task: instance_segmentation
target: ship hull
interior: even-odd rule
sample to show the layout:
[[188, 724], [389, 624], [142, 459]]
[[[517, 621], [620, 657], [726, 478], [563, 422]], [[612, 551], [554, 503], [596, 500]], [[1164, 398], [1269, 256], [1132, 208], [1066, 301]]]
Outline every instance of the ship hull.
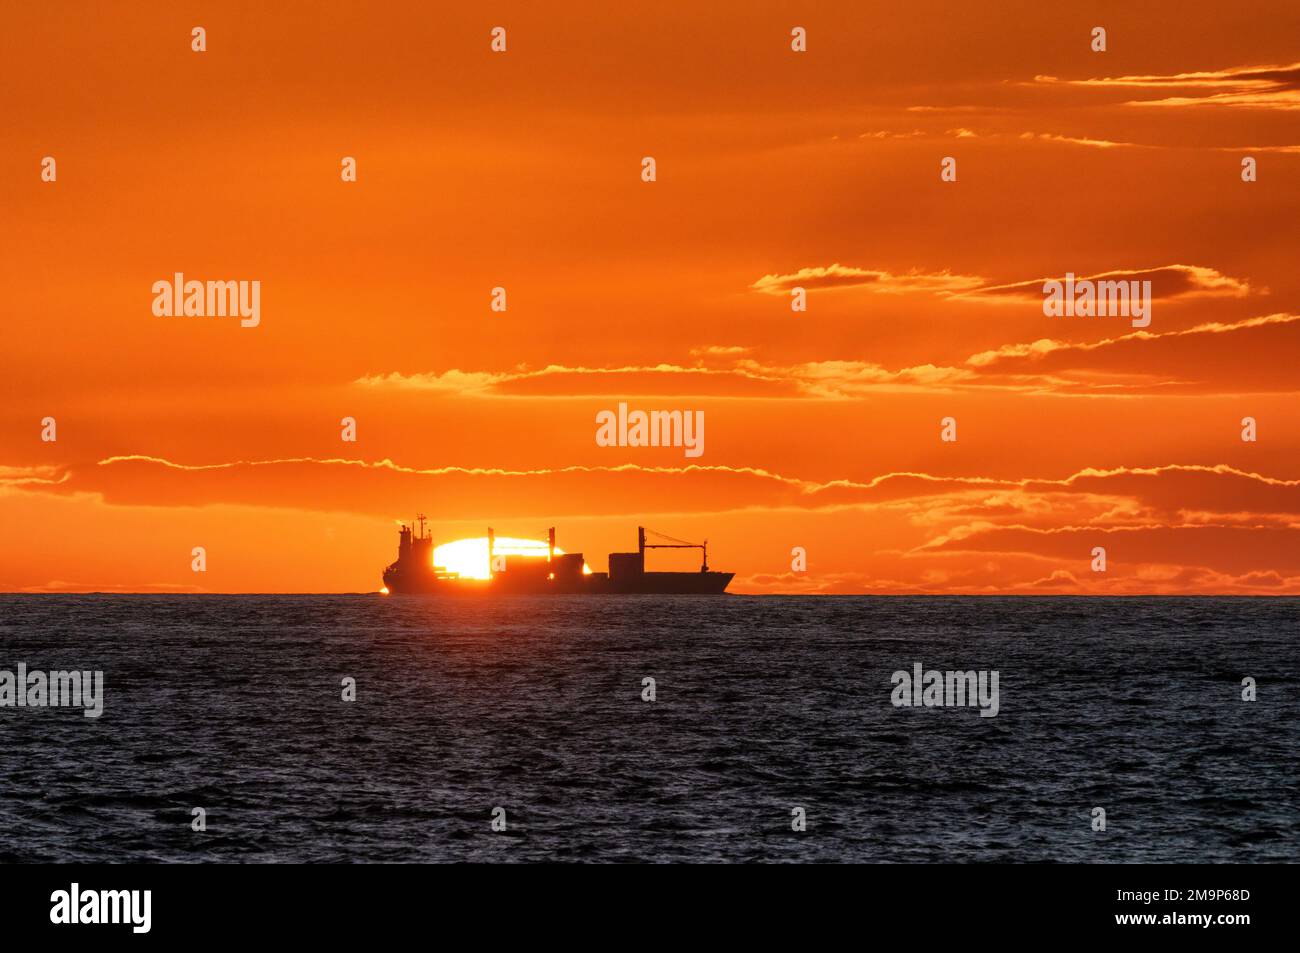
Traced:
[[627, 580], [609, 580], [601, 591], [625, 594], [723, 594], [733, 577], [734, 573], [716, 572], [646, 572]]
[[383, 582], [391, 595], [563, 595], [638, 594], [679, 594], [712, 595], [724, 594], [734, 573], [711, 572], [647, 572], [631, 578], [611, 580], [603, 573], [584, 576], [573, 581], [548, 580], [509, 582], [502, 576], [490, 580], [450, 579], [431, 574], [385, 573]]

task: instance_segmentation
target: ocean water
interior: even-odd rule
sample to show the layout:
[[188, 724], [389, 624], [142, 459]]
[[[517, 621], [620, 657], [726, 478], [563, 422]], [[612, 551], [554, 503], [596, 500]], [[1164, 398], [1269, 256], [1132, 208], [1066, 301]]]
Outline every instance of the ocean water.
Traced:
[[[440, 861], [1296, 862], [1300, 851], [1300, 599], [516, 597], [492, 601], [373, 596], [167, 596], [0, 596], [0, 670], [103, 670], [105, 712], [96, 720], [73, 708], [0, 708], [0, 861], [415, 862]], [[976, 707], [906, 708], [891, 705], [892, 672], [924, 668], [998, 671], [999, 715], [981, 718]], [[1257, 679], [1257, 701], [1240, 700], [1245, 676]], [[194, 807], [206, 810], [207, 832], [190, 830]], [[343, 678], [356, 679], [356, 701], [341, 700]], [[1092, 830], [1092, 808], [1106, 810], [1106, 831]], [[505, 831], [490, 828], [495, 807], [505, 808]], [[806, 831], [791, 830], [795, 807], [806, 814]], [[655, 679], [655, 701], [641, 699], [646, 677]]]

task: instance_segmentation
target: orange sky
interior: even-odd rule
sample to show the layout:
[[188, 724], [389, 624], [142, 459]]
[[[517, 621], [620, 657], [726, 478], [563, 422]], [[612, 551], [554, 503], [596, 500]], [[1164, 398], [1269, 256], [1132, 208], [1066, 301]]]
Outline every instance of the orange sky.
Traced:
[[[709, 542], [713, 568], [737, 571], [734, 592], [1300, 593], [1300, 271], [1295, 264], [1300, 202], [1300, 8], [1291, 2], [1234, 5], [1180, 1], [1137, 5], [770, 3], [647, 6], [511, 3], [454, 13], [423, 2], [33, 4], [7, 9], [0, 35], [0, 285], [5, 292], [0, 420], [0, 590], [372, 591], [396, 550], [396, 522], [426, 511], [440, 541], [484, 532], [538, 537], [550, 524], [599, 571], [607, 551], [633, 548], [637, 524]], [[1125, 318], [1044, 317], [1042, 280], [1128, 271], [1153, 282], [1153, 323], [1139, 332]], [[151, 284], [179, 271], [194, 279], [261, 281], [262, 321], [153, 316]], [[597, 447], [595, 414], [618, 405], [706, 412], [706, 449]], [[809, 288], [807, 313], [790, 311], [790, 286]], [[691, 555], [654, 554], [661, 568], [691, 568]], [[808, 52], [790, 51], [791, 27], [807, 28]], [[357, 158], [358, 182], [340, 181], [341, 157]], [[508, 52], [491, 53], [489, 31], [507, 28]], [[490, 289], [507, 288], [508, 312], [489, 310]], [[191, 547], [207, 548], [208, 572], [191, 572]], [[1258, 182], [1240, 181], [1244, 155], [1257, 157]], [[958, 159], [957, 182], [940, 182], [942, 157]], [[939, 441], [944, 416], [958, 419], [957, 442]], [[41, 157], [56, 157], [57, 182], [41, 182]], [[790, 571], [794, 546], [808, 550], [808, 572]], [[340, 440], [342, 417], [357, 418], [358, 441]], [[190, 51], [192, 27], [207, 29], [207, 52]], [[657, 158], [658, 181], [640, 181], [645, 155]], [[1258, 420], [1258, 441], [1242, 442], [1242, 417]], [[1090, 571], [1093, 546], [1108, 552], [1107, 572]], [[1089, 49], [1096, 25], [1108, 29], [1107, 52]], [[57, 441], [40, 440], [45, 416], [57, 419]]]

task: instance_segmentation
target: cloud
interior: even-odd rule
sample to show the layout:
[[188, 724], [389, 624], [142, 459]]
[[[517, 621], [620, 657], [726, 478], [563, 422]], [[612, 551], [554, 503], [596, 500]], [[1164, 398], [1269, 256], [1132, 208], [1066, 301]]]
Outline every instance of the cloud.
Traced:
[[653, 504], [665, 511], [727, 509], [735, 500], [796, 500], [804, 493], [803, 482], [757, 467], [704, 464], [689, 465], [612, 462], [608, 464], [529, 468], [441, 466], [411, 467], [389, 460], [299, 457], [188, 463], [140, 453], [104, 457], [95, 467], [73, 467], [71, 480], [56, 489], [61, 493], [96, 493], [111, 505], [199, 506], [219, 503], [349, 513], [395, 518], [425, 509], [435, 499], [441, 512], [511, 517], [539, 513], [596, 516], [639, 512]]
[[907, 132], [901, 132], [885, 130], [877, 130], [860, 133], [857, 138], [860, 139], [906, 139], [923, 137], [927, 134], [918, 128]]
[[907, 591], [919, 593], [924, 591], [912, 584], [895, 580], [874, 579], [867, 573], [847, 571], [822, 573], [794, 572], [773, 573], [761, 572], [737, 578], [731, 588], [749, 591], [771, 591], [794, 595], [814, 595], [850, 592], [885, 591], [892, 593]]
[[[729, 367], [685, 366], [666, 362], [653, 365], [598, 367], [552, 365], [534, 370], [524, 366], [505, 372], [449, 371], [408, 374], [395, 372], [358, 378], [353, 385], [375, 389], [391, 389], [475, 397], [500, 397], [661, 396], [672, 395], [778, 397], [799, 396], [798, 382], [767, 371], [755, 362], [735, 362]], [[713, 348], [708, 353], [716, 358], [746, 353], [744, 348], [728, 350]]]
[[[1065, 275], [994, 284], [989, 279], [970, 275], [953, 275], [947, 272], [929, 273], [915, 271], [904, 274], [845, 266], [838, 264], [821, 267], [805, 267], [791, 274], [765, 275], [750, 285], [751, 290], [774, 295], [787, 294], [793, 287], [803, 287], [810, 291], [840, 288], [862, 288], [873, 292], [893, 294], [924, 293], [965, 300], [999, 297], [1042, 298], [1042, 285], [1049, 280], [1064, 280]], [[1118, 270], [1078, 276], [1078, 280], [1151, 280], [1153, 297], [1168, 298], [1195, 295], [1244, 297], [1252, 292], [1248, 281], [1227, 276], [1210, 267], [1194, 265], [1172, 264], [1144, 269]]]
[[602, 504], [609, 513], [632, 512], [654, 498], [670, 509], [713, 510], [757, 505], [817, 509], [916, 503], [918, 520], [957, 525], [1070, 521], [1112, 526], [1181, 519], [1189, 513], [1224, 517], [1239, 513], [1300, 518], [1300, 480], [1277, 478], [1224, 465], [1175, 464], [1143, 468], [1082, 469], [1059, 478], [1001, 478], [941, 475], [908, 471], [883, 473], [867, 480], [813, 480], [758, 467], [720, 464], [660, 465], [625, 463], [526, 469], [451, 466], [418, 469], [386, 460], [306, 457], [188, 464], [144, 454], [104, 457], [94, 468], [70, 467], [70, 479], [39, 488], [55, 493], [97, 492], [111, 503], [193, 505], [208, 502], [302, 506], [309, 509], [344, 509], [356, 512], [400, 514], [419, 507], [419, 500], [438, 499], [454, 510], [456, 501], [481, 500], [490, 506], [527, 501], [543, 512], [576, 512]]
[[[891, 369], [873, 362], [834, 359], [780, 364], [749, 355], [749, 348], [716, 346], [691, 352], [701, 356], [699, 366], [668, 364], [606, 368], [552, 366], [498, 373], [453, 371], [438, 373], [376, 375], [353, 382], [359, 386], [474, 398], [546, 397], [556, 399], [658, 397], [712, 397], [795, 400], [852, 400], [883, 393], [949, 393], [980, 390], [1091, 396], [1101, 392], [1117, 395], [1162, 392], [1232, 393], [1287, 393], [1300, 389], [1293, 367], [1279, 356], [1300, 352], [1300, 314], [1279, 313], [1232, 322], [1211, 322], [1180, 330], [1160, 332], [1141, 330], [1089, 343], [1052, 338], [1013, 343], [973, 354], [958, 366], [923, 364]], [[1190, 277], [1176, 267], [1166, 270], [1181, 283], [1172, 294], [1242, 294], [1247, 285], [1200, 268]], [[996, 288], [998, 295], [1027, 295], [1035, 282]], [[1144, 274], [1139, 272], [1113, 272], [1106, 276]], [[457, 389], [464, 381], [475, 381], [472, 387]]]
[[206, 591], [203, 587], [192, 584], [182, 584], [163, 582], [130, 583], [73, 581], [60, 579], [53, 579], [40, 584], [22, 586], [18, 591], [26, 593], [116, 593], [125, 594], [148, 593], [201, 593]]
[[869, 393], [925, 391], [940, 391], [976, 380], [976, 375], [964, 368], [944, 367], [928, 364], [908, 367], [893, 371], [874, 363], [857, 361], [831, 360], [778, 366], [747, 360], [738, 364], [752, 372], [775, 376], [793, 382], [801, 396], [824, 399], [849, 399]]
[[1134, 143], [1120, 142], [1082, 137], [1073, 137], [1050, 133], [1036, 133], [1029, 130], [1018, 135], [996, 132], [979, 132], [966, 127], [950, 128], [941, 133], [937, 131], [928, 132], [917, 129], [907, 132], [901, 132], [882, 130], [860, 133], [858, 139], [879, 139], [948, 138], [1012, 141], [1013, 138], [1024, 141], [1038, 141], [1077, 145], [1100, 148], [1113, 148], [1123, 146], [1137, 147]]
[[20, 466], [10, 466], [0, 465], [0, 488], [10, 487], [15, 488], [38, 488], [44, 486], [56, 486], [65, 482], [70, 477], [65, 469], [56, 465]]
[[1146, 98], [1129, 101], [1125, 105], [1154, 107], [1216, 106], [1282, 110], [1300, 109], [1300, 62], [1287, 65], [1242, 66], [1218, 70], [1169, 74], [1145, 74], [1077, 80], [1064, 80], [1051, 76], [1036, 76], [1034, 82], [1047, 85], [1058, 84], [1094, 88], [1135, 89], [1162, 94], [1177, 90], [1179, 95], [1165, 95], [1160, 98]]
[[846, 266], [836, 263], [828, 266], [806, 267], [790, 274], [766, 274], [750, 285], [751, 290], [766, 294], [777, 295], [788, 294], [794, 287], [802, 287], [810, 291], [840, 288], [863, 288], [875, 293], [890, 294], [917, 293], [942, 294], [972, 289], [984, 284], [985, 280], [976, 276], [954, 275], [947, 271], [930, 273], [914, 271], [903, 274], [896, 274], [881, 270], [870, 270]]
[[1289, 393], [1300, 390], [1300, 380], [1287, 356], [1300, 352], [1300, 314], [1278, 313], [1230, 323], [1212, 322], [1181, 330], [1162, 332], [1138, 331], [1093, 342], [1075, 342], [1046, 338], [1023, 344], [1011, 344], [970, 356], [966, 366], [979, 371], [988, 383], [1003, 380], [1025, 384], [1037, 377], [1039, 386], [1058, 392], [1094, 392], [1101, 386], [1110, 392]]
[[[670, 396], [806, 399], [846, 399], [869, 392], [933, 390], [976, 379], [969, 369], [920, 365], [892, 371], [871, 362], [833, 360], [786, 364], [774, 364], [740, 356], [750, 349], [715, 347], [707, 350], [710, 357], [730, 360], [729, 366], [686, 366], [664, 363], [655, 365], [602, 368], [549, 366], [545, 369], [495, 373], [453, 371], [405, 375], [396, 372], [358, 379], [354, 384], [365, 387], [399, 389], [475, 397], [541, 397], [570, 398], [599, 396], [611, 398]], [[460, 384], [473, 379], [475, 385], [461, 389]]]
[[738, 356], [751, 352], [752, 348], [744, 346], [728, 346], [715, 345], [711, 346], [692, 348], [689, 353], [695, 357], [715, 357]]
[[421, 373], [406, 375], [399, 372], [391, 372], [385, 375], [365, 376], [354, 381], [356, 385], [372, 388], [392, 388], [435, 391], [446, 393], [471, 394], [488, 392], [497, 385], [520, 375], [507, 373], [473, 372], [451, 369], [441, 373]]
[[1057, 134], [1025, 132], [1020, 135], [1019, 139], [1083, 146], [1094, 148], [1109, 149], [1122, 147], [1147, 148], [1132, 143], [1082, 137], [1073, 137]]
[[173, 470], [193, 472], [303, 464], [327, 466], [341, 466], [419, 476], [469, 475], [484, 476], [546, 476], [568, 473], [587, 473], [639, 471], [653, 473], [679, 473], [721, 471], [753, 475], [801, 486], [803, 481], [783, 477], [761, 468], [706, 465], [690, 465], [683, 467], [651, 467], [635, 464], [625, 464], [605, 466], [573, 465], [555, 468], [512, 469], [451, 466], [432, 468], [414, 468], [400, 465], [387, 458], [377, 461], [367, 461], [358, 459], [301, 457], [258, 460], [242, 460], [204, 464], [183, 464], [159, 457], [141, 454], [113, 455], [97, 461], [97, 466], [106, 467], [121, 464], [151, 464]]
[[1275, 325], [1293, 325], [1300, 320], [1300, 315], [1280, 313], [1248, 319], [1234, 323], [1210, 322], [1187, 329], [1160, 333], [1141, 330], [1118, 337], [1094, 342], [1072, 342], [1049, 339], [1040, 339], [1028, 344], [1013, 344], [989, 351], [981, 352], [969, 358], [967, 363], [976, 366], [989, 366], [1004, 360], [1026, 358], [1039, 359], [1060, 351], [1091, 352], [1099, 351], [1134, 341], [1151, 341], [1209, 334], [1226, 334]]
[[1287, 144], [1232, 146], [1210, 146], [1173, 143], [1144, 143], [1093, 137], [1086, 135], [1070, 135], [1056, 132], [1014, 131], [994, 132], [978, 131], [963, 127], [947, 130], [943, 132], [915, 130], [907, 133], [880, 131], [858, 134], [858, 140], [871, 139], [879, 140], [924, 138], [931, 139], [954, 138], [971, 138], [994, 144], [1022, 144], [1026, 143], [1067, 146], [1104, 150], [1125, 149], [1164, 150], [1205, 150], [1246, 154], [1253, 153], [1300, 154], [1300, 145]]
[[[1107, 281], [1151, 281], [1152, 298], [1161, 299], [1189, 296], [1215, 296], [1244, 297], [1252, 292], [1248, 281], [1227, 276], [1210, 267], [1178, 264], [1171, 264], [1147, 269], [1117, 270], [1102, 273], [1076, 276], [1076, 280]], [[1044, 283], [1051, 280], [1064, 281], [1065, 274], [1056, 276], [1039, 278], [998, 285], [987, 285], [966, 293], [964, 297], [991, 296], [1009, 296], [1042, 300]]]
[[[1121, 148], [1144, 149], [1186, 149], [1199, 150], [1207, 147], [1172, 144], [1141, 143], [1103, 139], [1098, 139], [1085, 136], [1071, 136], [1053, 133], [1024, 132], [1019, 135], [1020, 140], [1042, 143], [1068, 145], [1108, 150]], [[1300, 154], [1300, 145], [1281, 145], [1242, 146], [1220, 146], [1208, 147], [1213, 151], [1247, 154], [1254, 153]]]
[[1243, 154], [1254, 153], [1300, 154], [1300, 145], [1275, 145], [1261, 146], [1226, 147], [1216, 147], [1216, 151], [1224, 151]]
[[1185, 567], [1191, 553], [1199, 566], [1224, 573], [1248, 573], [1260, 571], [1260, 566], [1291, 576], [1300, 575], [1300, 527], [1180, 526], [1155, 525], [1142, 527], [1065, 527], [1046, 529], [1023, 527], [984, 527], [960, 539], [948, 539], [932, 549], [966, 553], [1031, 554], [1041, 559], [1069, 559], [1084, 566], [1093, 546], [1102, 546], [1107, 550], [1108, 568], [1125, 561], [1131, 566], [1157, 566]]
[[[522, 367], [506, 372], [471, 372], [454, 369], [440, 373], [401, 374], [397, 372], [360, 378], [352, 383], [363, 387], [428, 391], [469, 396], [560, 396], [564, 397], [608, 395], [639, 396], [670, 394], [776, 396], [793, 392], [791, 382], [762, 373], [759, 368], [686, 366], [664, 362], [654, 365], [599, 367], [551, 365], [537, 369]], [[716, 348], [709, 352], [715, 356], [744, 353], [746, 349], [724, 350]]]

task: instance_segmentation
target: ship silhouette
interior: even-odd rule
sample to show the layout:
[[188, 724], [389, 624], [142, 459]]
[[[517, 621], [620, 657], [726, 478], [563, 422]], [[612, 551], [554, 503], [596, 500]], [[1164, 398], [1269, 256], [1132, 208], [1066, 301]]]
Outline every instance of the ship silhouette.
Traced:
[[[398, 558], [383, 571], [383, 581], [390, 594], [723, 594], [735, 573], [710, 571], [707, 561], [707, 540], [700, 545], [649, 532], [667, 542], [646, 542], [647, 530], [638, 526], [638, 551], [610, 554], [608, 558], [609, 572], [584, 572], [585, 561], [582, 553], [555, 553], [556, 528], [548, 529], [547, 557], [495, 554], [495, 532], [488, 528], [489, 579], [467, 578], [434, 564], [432, 536], [424, 532], [425, 517], [419, 514], [413, 524], [400, 526]], [[662, 572], [645, 570], [646, 549], [701, 549], [703, 562], [698, 572]]]

